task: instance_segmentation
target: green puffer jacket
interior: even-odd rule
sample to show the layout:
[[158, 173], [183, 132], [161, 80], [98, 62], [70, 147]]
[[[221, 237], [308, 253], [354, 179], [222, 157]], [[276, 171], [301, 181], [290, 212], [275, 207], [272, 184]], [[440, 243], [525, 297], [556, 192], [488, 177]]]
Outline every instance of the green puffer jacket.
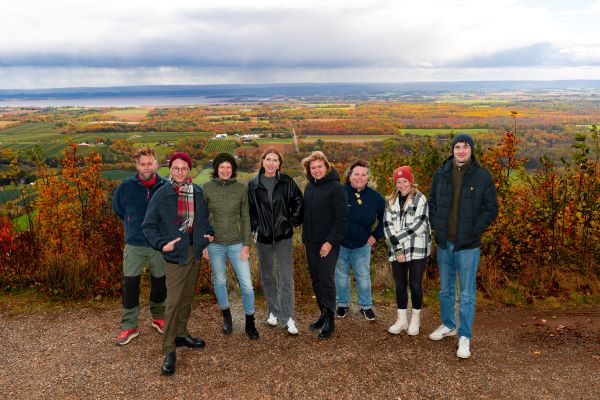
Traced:
[[251, 246], [251, 234], [248, 199], [246, 187], [235, 179], [223, 180], [214, 178], [204, 184], [202, 188], [206, 199], [209, 211], [209, 220], [214, 229], [215, 234], [214, 243], [225, 245], [230, 245], [242, 242], [244, 245]]

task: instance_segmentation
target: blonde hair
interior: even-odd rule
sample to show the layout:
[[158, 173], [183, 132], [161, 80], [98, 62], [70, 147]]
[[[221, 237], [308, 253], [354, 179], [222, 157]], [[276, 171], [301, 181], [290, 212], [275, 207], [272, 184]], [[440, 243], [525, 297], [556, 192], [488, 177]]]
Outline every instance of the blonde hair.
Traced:
[[331, 167], [329, 162], [323, 152], [319, 151], [313, 151], [310, 155], [302, 160], [302, 164], [305, 170], [306, 177], [309, 178], [311, 177], [310, 172], [310, 164], [314, 161], [323, 161], [328, 173]]
[[150, 147], [146, 146], [144, 146], [137, 149], [132, 152], [132, 159], [136, 162], [143, 156], [151, 156], [155, 158], [156, 158], [156, 154], [154, 149]]
[[[390, 205], [394, 203], [400, 195], [398, 190], [396, 186], [395, 187], [394, 185], [394, 189], [391, 194], [387, 196], [387, 199]], [[418, 190], [416, 184], [411, 184], [411, 188], [407, 196], [407, 199], [403, 207], [407, 207], [408, 203]], [[395, 185], [395, 181], [394, 184]]]

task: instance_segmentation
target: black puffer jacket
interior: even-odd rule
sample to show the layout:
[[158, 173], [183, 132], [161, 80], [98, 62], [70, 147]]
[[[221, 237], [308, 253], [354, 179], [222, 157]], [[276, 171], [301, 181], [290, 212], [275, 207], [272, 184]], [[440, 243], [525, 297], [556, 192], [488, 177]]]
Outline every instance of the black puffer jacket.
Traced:
[[250, 215], [251, 229], [260, 243], [271, 244], [293, 236], [293, 227], [302, 224], [303, 218], [303, 196], [295, 181], [288, 175], [277, 172], [275, 185], [272, 196], [272, 205], [268, 197], [268, 191], [260, 181], [262, 171], [248, 182], [248, 196]]
[[348, 214], [347, 196], [344, 188], [340, 181], [339, 175], [333, 167], [322, 179], [318, 180], [310, 177], [304, 193], [304, 218], [302, 239], [304, 243], [321, 243], [328, 242], [332, 245], [339, 245], [345, 237], [349, 221]]
[[[462, 182], [458, 215], [455, 250], [469, 249], [479, 247], [481, 236], [487, 228], [496, 218], [498, 214], [498, 201], [492, 176], [488, 171], [480, 166], [472, 155], [471, 164], [465, 172]], [[435, 172], [433, 179], [428, 200], [431, 227], [435, 232], [435, 243], [442, 248], [446, 248], [448, 233], [448, 220], [452, 205], [453, 189], [452, 173], [453, 161], [453, 155]]]

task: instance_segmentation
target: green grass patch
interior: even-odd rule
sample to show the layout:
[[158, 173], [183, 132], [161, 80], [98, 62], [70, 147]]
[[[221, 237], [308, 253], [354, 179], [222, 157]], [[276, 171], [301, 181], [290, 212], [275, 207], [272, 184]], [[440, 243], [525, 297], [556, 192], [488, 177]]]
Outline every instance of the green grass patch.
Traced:
[[203, 184], [211, 179], [212, 169], [203, 169], [202, 171], [193, 178], [193, 182], [201, 186]]
[[21, 193], [22, 189], [23, 188], [17, 187], [8, 187], [0, 192], [0, 204], [1, 204], [17, 199]]
[[255, 141], [259, 144], [292, 144], [294, 139], [290, 138], [269, 138], [267, 139], [258, 139]]
[[110, 180], [121, 181], [126, 178], [134, 175], [135, 171], [119, 170], [105, 170], [101, 172], [101, 176], [106, 179]]
[[35, 210], [29, 214], [25, 214], [13, 219], [12, 221], [13, 225], [18, 232], [26, 231], [29, 227], [29, 223], [38, 215], [39, 211], [40, 210]]
[[481, 129], [477, 128], [465, 129], [450, 129], [440, 128], [430, 129], [424, 128], [426, 129], [401, 129], [398, 131], [402, 134], [408, 134], [422, 136], [431, 136], [450, 135], [451, 132], [458, 133], [465, 133], [473, 135], [492, 132], [490, 129]]

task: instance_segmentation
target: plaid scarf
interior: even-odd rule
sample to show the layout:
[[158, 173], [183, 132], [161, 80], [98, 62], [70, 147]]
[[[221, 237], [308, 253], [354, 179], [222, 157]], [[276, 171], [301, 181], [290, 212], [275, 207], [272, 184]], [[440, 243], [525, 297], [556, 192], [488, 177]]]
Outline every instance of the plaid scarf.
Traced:
[[179, 230], [182, 232], [191, 232], [194, 220], [194, 196], [192, 180], [188, 177], [187, 181], [183, 183], [176, 183], [171, 176], [169, 179], [175, 191], [178, 195], [177, 208], [177, 223], [180, 224]]

